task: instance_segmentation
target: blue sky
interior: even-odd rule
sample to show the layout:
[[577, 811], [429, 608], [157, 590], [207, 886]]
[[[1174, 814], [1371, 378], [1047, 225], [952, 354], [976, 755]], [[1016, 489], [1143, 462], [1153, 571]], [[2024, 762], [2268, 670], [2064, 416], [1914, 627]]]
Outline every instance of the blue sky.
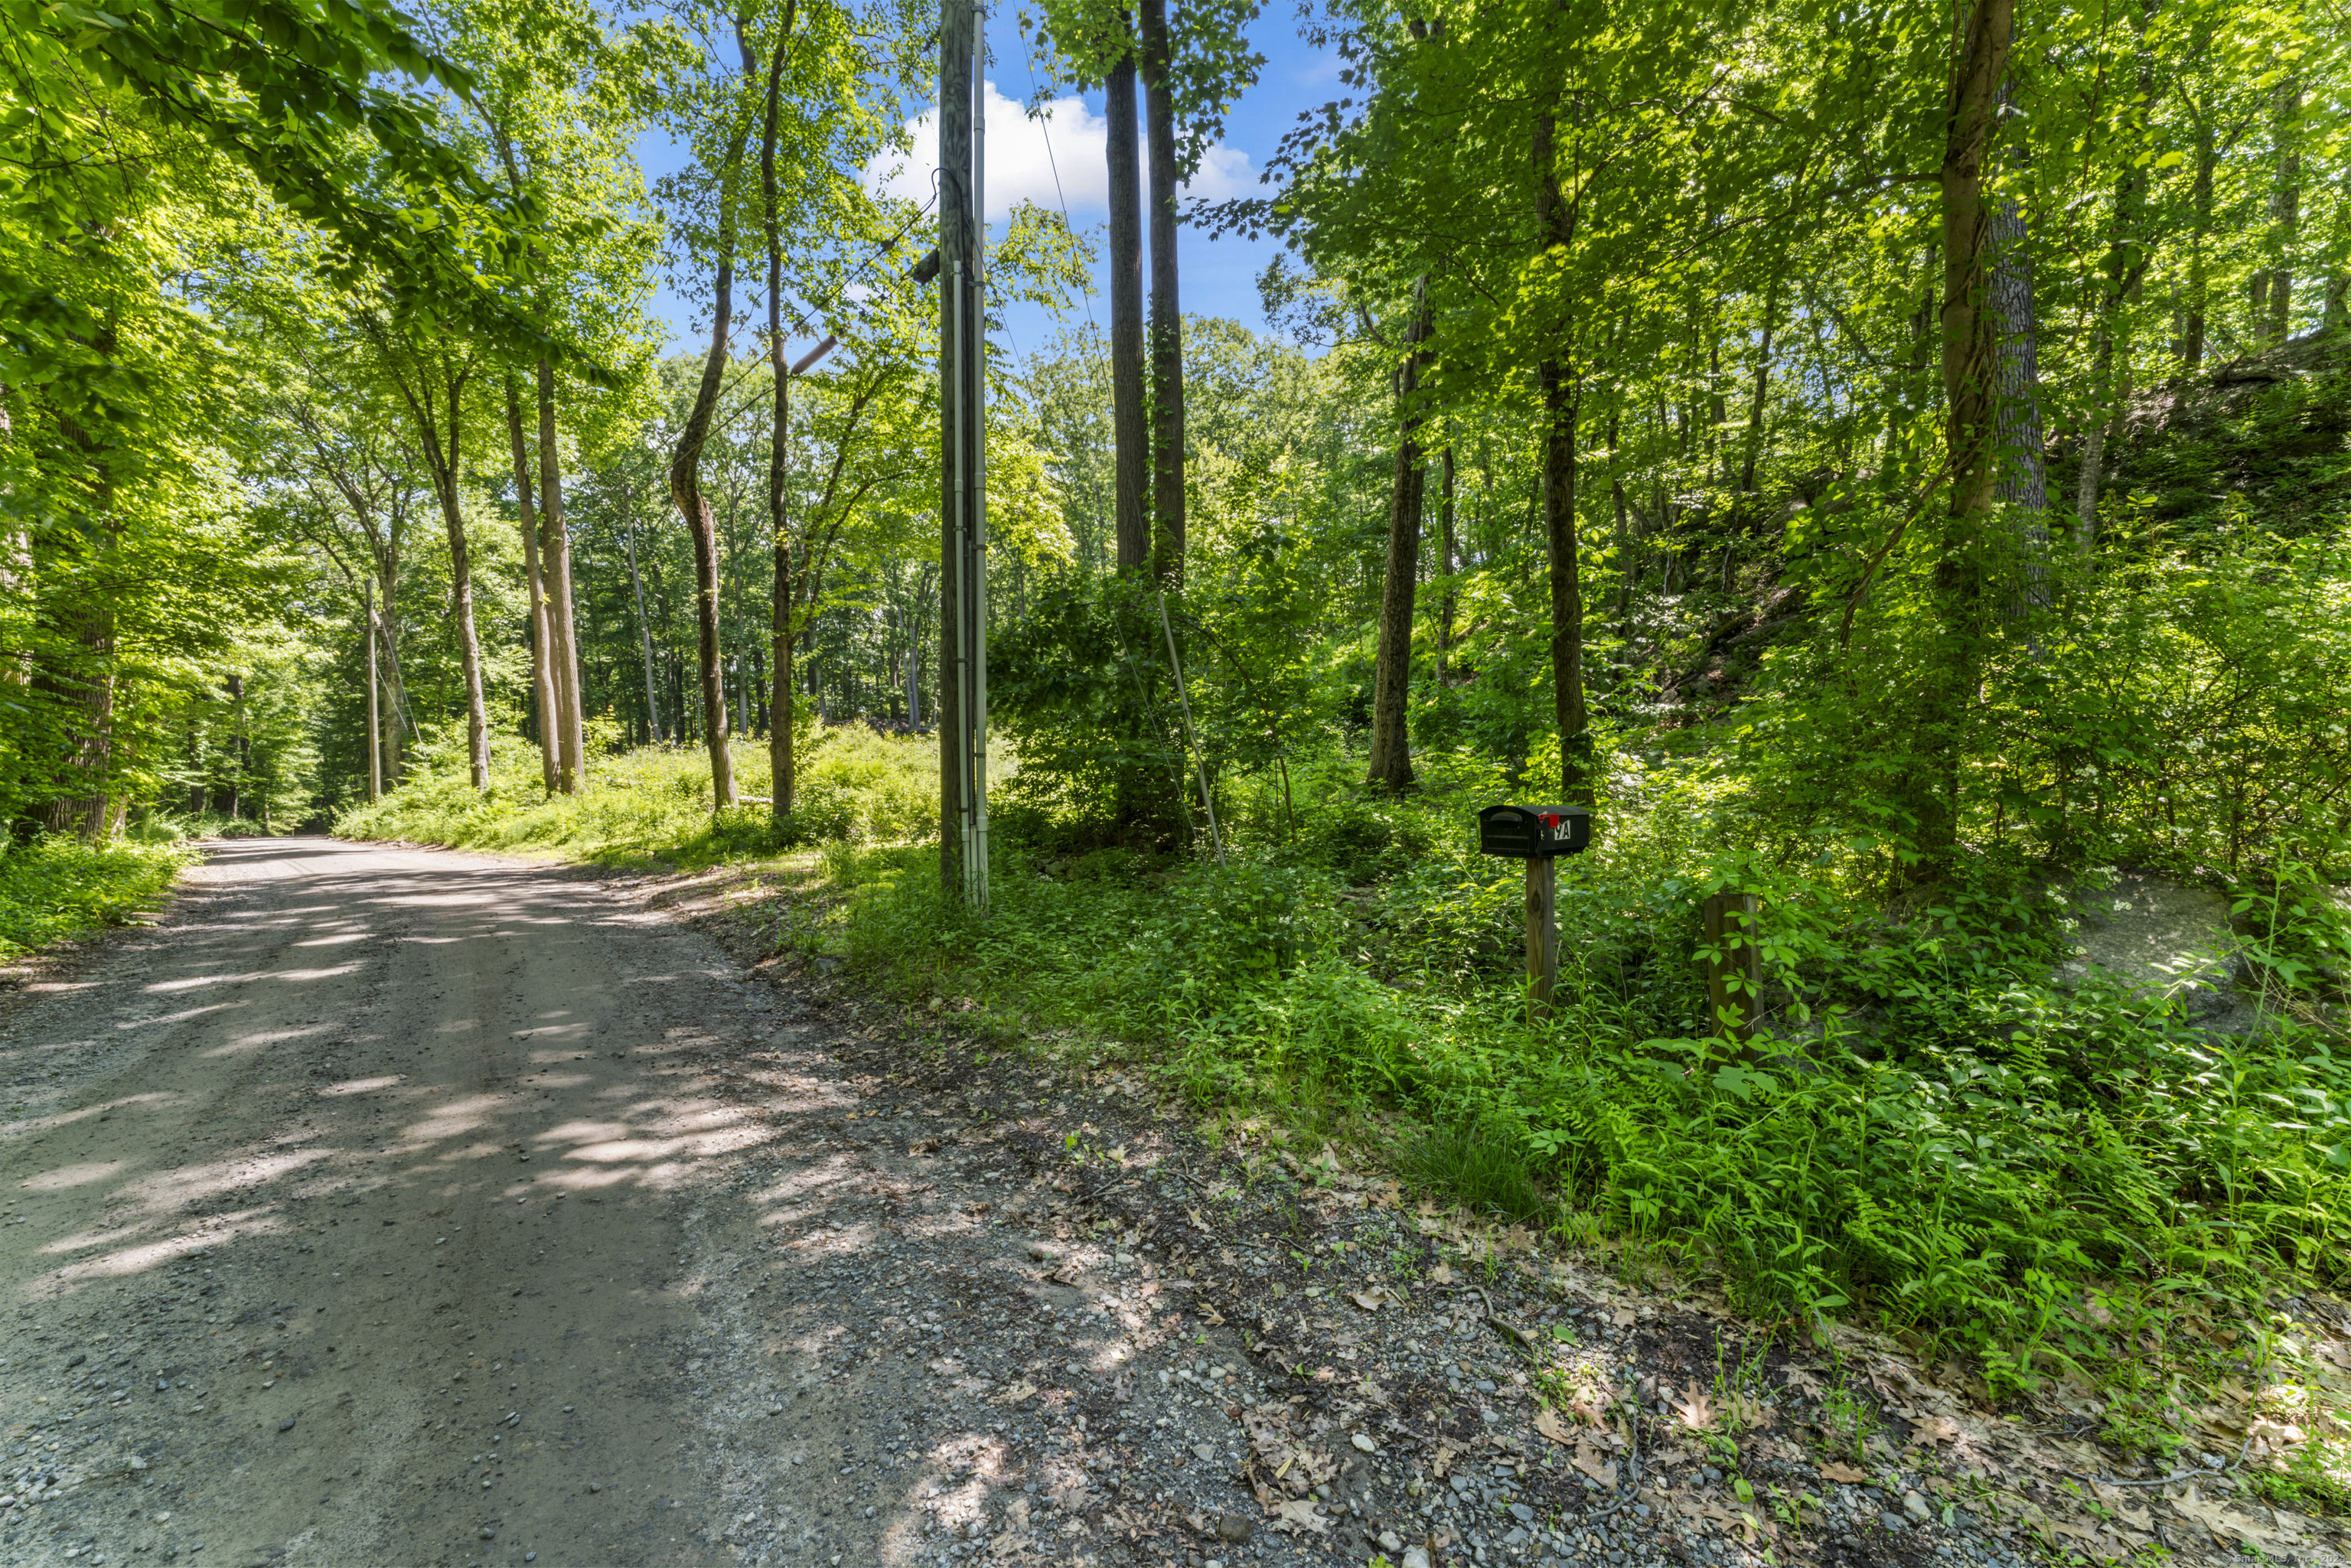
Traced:
[[[1036, 89], [1012, 7], [991, 18], [987, 192], [991, 215], [999, 218], [1011, 202], [1025, 197], [1054, 210], [1065, 205], [1073, 225], [1103, 250], [1104, 127], [1100, 93], [1057, 99], [1041, 126], [1022, 111]], [[1192, 185], [1190, 194], [1217, 197], [1257, 193], [1263, 164], [1303, 109], [1328, 99], [1335, 89], [1335, 62], [1298, 39], [1288, 3], [1275, 0], [1252, 30], [1252, 41], [1268, 60], [1258, 84], [1243, 97]], [[1187, 227], [1180, 236], [1179, 279], [1187, 313], [1230, 317], [1262, 330], [1256, 279], [1278, 246], [1233, 236], [1217, 239]], [[1061, 324], [1035, 307], [1017, 306], [1004, 325], [1008, 345], [1022, 356], [1042, 345]], [[654, 310], [671, 328], [673, 351], [700, 343], [693, 307], [664, 287], [656, 296]], [[684, 150], [656, 130], [641, 138], [637, 152], [649, 183], [676, 167]], [[925, 139], [928, 116], [917, 128], [915, 156], [895, 177], [907, 189], [927, 192], [935, 136]], [[1097, 320], [1107, 319], [1107, 300], [1098, 259], [1092, 311]], [[1085, 321], [1083, 303], [1072, 309], [1071, 321]]]

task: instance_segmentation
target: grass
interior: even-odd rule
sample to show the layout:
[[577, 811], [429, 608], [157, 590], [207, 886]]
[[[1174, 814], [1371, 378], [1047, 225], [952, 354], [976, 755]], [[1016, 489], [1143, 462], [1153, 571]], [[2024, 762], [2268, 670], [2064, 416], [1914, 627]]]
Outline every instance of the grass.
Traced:
[[45, 836], [22, 844], [0, 841], [0, 960], [23, 956], [45, 946], [95, 928], [124, 924], [150, 906], [170, 887], [191, 856], [177, 844], [117, 841], [95, 845], [63, 836]]
[[[708, 755], [700, 747], [644, 747], [593, 762], [587, 789], [576, 796], [549, 795], [543, 787], [536, 748], [507, 737], [494, 747], [490, 786], [485, 792], [472, 789], [461, 751], [444, 738], [424, 748], [420, 774], [374, 805], [356, 807], [339, 819], [335, 831], [342, 837], [388, 839], [499, 852], [549, 852], [598, 862], [662, 860], [684, 866], [705, 866], [824, 841], [902, 841], [935, 833], [937, 760], [933, 741], [878, 736], [862, 727], [818, 727], [802, 742], [796, 814], [779, 833], [764, 804], [713, 812]], [[737, 744], [729, 747], [739, 795], [768, 795], [771, 778], [764, 744]]]
[[[1740, 858], [1704, 839], [1702, 812], [1670, 796], [1621, 804], [1606, 845], [1562, 870], [1562, 977], [1550, 1020], [1531, 1021], [1520, 996], [1515, 868], [1468, 853], [1463, 824], [1490, 779], [1447, 784], [1440, 765], [1416, 800], [1364, 800], [1337, 779], [1300, 782], [1319, 806], [1301, 836], [1246, 835], [1226, 863], [1121, 848], [1052, 851], [1008, 832], [997, 845], [990, 917], [976, 921], [942, 894], [935, 848], [888, 840], [928, 826], [928, 748], [849, 735], [828, 756], [841, 790], [819, 854], [797, 858], [757, 914], [772, 946], [848, 957], [869, 985], [925, 1011], [949, 1010], [1004, 1045], [1059, 1047], [1147, 1064], [1207, 1114], [1270, 1114], [1309, 1149], [1329, 1137], [1384, 1155], [1409, 1183], [1497, 1219], [1538, 1226], [1717, 1286], [1750, 1316], [1802, 1327], [1857, 1320], [1973, 1364], [1995, 1395], [2065, 1384], [2103, 1393], [2107, 1437], [2158, 1455], [2189, 1442], [2199, 1387], [2297, 1377], [2291, 1292], [2337, 1284], [2351, 1236], [2351, 1051], [2323, 1006], [2287, 1009], [2255, 1040], [2203, 1036], [2164, 998], [2055, 977], [2069, 945], [2063, 901], [1991, 872], [1892, 917], [1820, 862], [1793, 871]], [[342, 823], [342, 832], [599, 856], [658, 852], [687, 863], [773, 853], [695, 802], [699, 753], [638, 753], [601, 767], [597, 789], [574, 802], [540, 800], [535, 773], [503, 773], [489, 800], [438, 777]], [[1768, 1030], [1758, 1058], [1708, 1034], [1698, 904], [1733, 882], [1764, 894]], [[2324, 1500], [2333, 1461], [2298, 1458], [2276, 1484]], [[2220, 1349], [2222, 1325], [2258, 1325], [2259, 1358]], [[2272, 925], [2274, 948], [2341, 940]]]

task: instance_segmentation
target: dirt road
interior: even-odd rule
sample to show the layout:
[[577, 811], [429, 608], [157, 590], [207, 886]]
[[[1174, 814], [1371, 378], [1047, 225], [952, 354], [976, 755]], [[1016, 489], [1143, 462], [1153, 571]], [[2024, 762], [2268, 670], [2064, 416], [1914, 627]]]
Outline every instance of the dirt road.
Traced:
[[[0, 1014], [0, 1170], [5, 1461], [0, 1468], [0, 1562], [619, 1564], [907, 1561], [1040, 1494], [985, 1398], [991, 1359], [1034, 1348], [1029, 1321], [1085, 1293], [1039, 1281], [1031, 1239], [977, 1218], [904, 1123], [877, 1142], [856, 1137], [851, 1112], [889, 1113], [834, 1060], [832, 1032], [786, 992], [753, 983], [712, 943], [592, 876], [427, 851], [278, 839], [222, 845], [159, 928], [117, 940]], [[1138, 1348], [1113, 1331], [1081, 1347], [1107, 1369]], [[730, 1082], [747, 1055], [759, 1059], [756, 1094]]]
[[2089, 1449], [2058, 1407], [2001, 1418], [1938, 1383], [1894, 1342], [1842, 1328], [1834, 1358], [1757, 1335], [1687, 1291], [1655, 1296], [1506, 1230], [1403, 1198], [1392, 1182], [1246, 1122], [1203, 1144], [1137, 1074], [1054, 1071], [957, 1043], [929, 1009], [875, 1006], [834, 983], [771, 985], [720, 945], [729, 921], [664, 913], [683, 887], [438, 852], [278, 839], [221, 845], [155, 928], [113, 935], [0, 992], [0, 1563], [254, 1568], [638, 1568], [642, 1565], [1249, 1568], [1387, 1561], [1401, 1568], [1751, 1568], [1767, 1562], [2021, 1568], [2061, 1549], [2219, 1562], [2249, 1542], [2285, 1563], [2346, 1562], [2331, 1524], [2143, 1479], [2098, 1513], [2056, 1478], [2147, 1458]]

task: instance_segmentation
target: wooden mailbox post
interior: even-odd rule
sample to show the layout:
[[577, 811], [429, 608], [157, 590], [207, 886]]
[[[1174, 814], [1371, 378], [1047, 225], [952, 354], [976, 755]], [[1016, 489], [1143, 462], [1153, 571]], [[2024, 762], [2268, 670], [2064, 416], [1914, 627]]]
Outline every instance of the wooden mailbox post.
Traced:
[[1489, 855], [1522, 860], [1525, 869], [1525, 936], [1531, 1014], [1539, 1020], [1549, 1017], [1558, 973], [1555, 862], [1558, 856], [1581, 852], [1591, 841], [1591, 813], [1587, 808], [1573, 806], [1529, 807], [1502, 804], [1482, 809], [1479, 818], [1480, 852]]

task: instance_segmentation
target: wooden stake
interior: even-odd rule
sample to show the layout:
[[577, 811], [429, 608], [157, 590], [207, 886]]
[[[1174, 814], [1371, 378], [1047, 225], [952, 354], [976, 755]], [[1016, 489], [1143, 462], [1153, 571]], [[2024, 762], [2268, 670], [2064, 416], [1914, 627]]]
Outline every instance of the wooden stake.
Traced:
[[1550, 1019], [1558, 971], [1555, 861], [1546, 856], [1525, 860], [1525, 932], [1531, 1018], [1539, 1022]]

